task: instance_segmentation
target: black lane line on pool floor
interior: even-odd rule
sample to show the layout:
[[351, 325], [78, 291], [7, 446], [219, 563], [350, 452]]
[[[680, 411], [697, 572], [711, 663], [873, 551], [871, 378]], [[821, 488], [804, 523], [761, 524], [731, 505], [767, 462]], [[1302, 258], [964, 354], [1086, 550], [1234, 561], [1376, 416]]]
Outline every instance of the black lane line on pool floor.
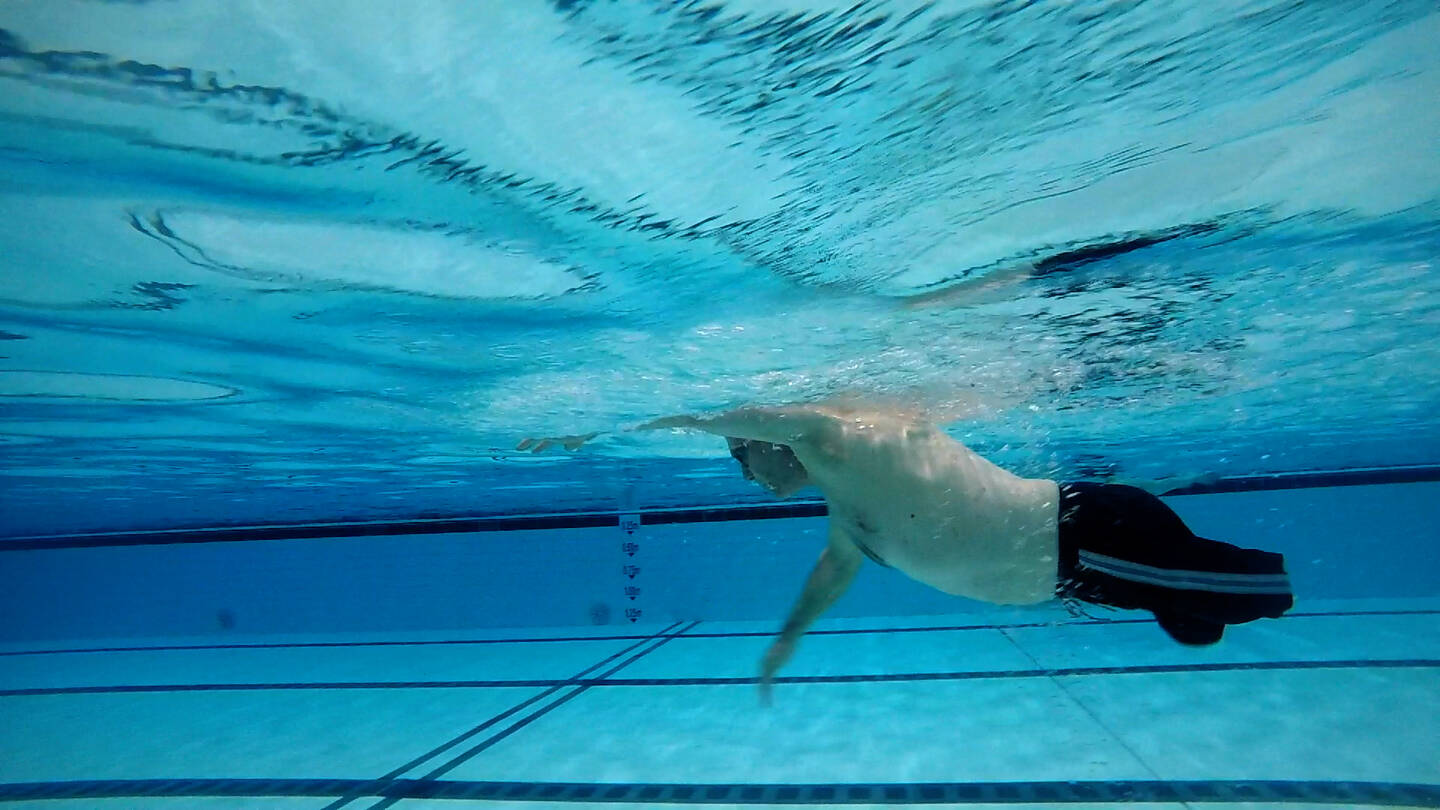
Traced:
[[332, 779], [147, 779], [143, 780], [100, 780], [0, 784], [0, 802], [46, 800], [124, 798], [326, 798], [359, 792], [362, 797], [383, 797], [382, 807], [408, 799], [439, 799], [480, 801], [763, 805], [1072, 804], [1091, 806], [1189, 802], [1193, 803], [1330, 804], [1349, 806], [1440, 807], [1440, 784], [1358, 781], [1209, 780], [1167, 781], [1138, 780], [922, 783], [743, 784], [507, 782], [401, 779], [384, 782]]
[[[570, 678], [558, 683], [502, 712], [497, 714], [466, 732], [440, 745], [372, 781], [379, 783], [389, 782], [399, 778], [409, 771], [438, 756], [563, 689], [567, 685], [577, 684], [584, 676], [652, 641], [663, 638], [662, 645], [672, 637], [665, 635], [676, 629], [683, 622], [678, 621], [580, 671]], [[354, 793], [343, 796], [323, 809], [334, 810], [373, 793]], [[657, 645], [641, 653], [634, 658], [644, 655], [661, 645]]]
[[[331, 690], [518, 688], [641, 686], [655, 687], [744, 685], [757, 683], [756, 677], [611, 678], [610, 674], [631, 663], [634, 659], [599, 677], [561, 680], [547, 679], [340, 682], [240, 683], [127, 685], [23, 688], [0, 690], [0, 698], [65, 695], [308, 690]], [[867, 683], [1014, 679], [1091, 676], [1344, 669], [1440, 669], [1440, 659], [1339, 659], [1091, 667], [807, 676], [777, 676], [776, 684]], [[678, 636], [666, 636], [665, 643]]]
[[[0, 552], [35, 550], [271, 540], [289, 540], [616, 527], [621, 517], [616, 511], [535, 515], [446, 518], [345, 523], [341, 522], [213, 528], [115, 532], [0, 538]], [[1226, 478], [1167, 491], [1164, 496], [1231, 493], [1333, 487], [1416, 483], [1440, 481], [1440, 465], [1429, 464], [1387, 468], [1281, 473]], [[823, 500], [779, 504], [639, 509], [643, 525], [816, 517], [828, 514]]]
[[[421, 783], [432, 782], [541, 718], [548, 713], [581, 695], [592, 687], [595, 683], [587, 682], [448, 760], [416, 780]], [[606, 679], [699, 625], [701, 621], [694, 621], [681, 629], [663, 637], [656, 643], [631, 656], [600, 675], [600, 680]], [[388, 797], [371, 806], [368, 810], [383, 810], [401, 801], [405, 797]], [[339, 802], [328, 807], [324, 810], [336, 810], [345, 803]]]
[[[448, 646], [582, 642], [641, 641], [656, 637], [642, 634], [583, 636], [391, 641], [296, 642], [97, 647], [0, 651], [0, 657], [109, 653], [330, 648], [364, 648], [422, 646]], [[1154, 623], [1152, 618], [1093, 618], [1044, 621], [882, 628], [824, 629], [807, 631], [807, 636], [917, 633], [989, 630], [1040, 629]], [[1397, 609], [1383, 610], [1290, 612], [1281, 619], [1287, 621], [1295, 619], [1376, 616], [1440, 615], [1440, 609]], [[774, 636], [770, 631], [733, 631], [687, 634], [685, 638], [745, 638]]]

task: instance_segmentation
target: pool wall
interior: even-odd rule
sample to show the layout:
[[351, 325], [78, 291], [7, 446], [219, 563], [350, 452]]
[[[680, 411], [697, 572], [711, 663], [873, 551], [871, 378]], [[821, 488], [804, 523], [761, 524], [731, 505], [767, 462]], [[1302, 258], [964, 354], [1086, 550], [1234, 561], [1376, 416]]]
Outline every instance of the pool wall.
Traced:
[[[640, 525], [631, 534], [619, 527], [150, 544], [2, 551], [0, 562], [0, 642], [119, 638], [461, 631], [474, 628], [649, 624], [656, 621], [782, 619], [824, 543], [824, 517]], [[1301, 607], [1307, 600], [1440, 597], [1440, 482], [1179, 496], [1166, 499], [1199, 535], [1285, 553]], [[943, 614], [988, 607], [934, 592], [884, 568], [867, 565], [851, 590], [830, 612], [835, 617]]]

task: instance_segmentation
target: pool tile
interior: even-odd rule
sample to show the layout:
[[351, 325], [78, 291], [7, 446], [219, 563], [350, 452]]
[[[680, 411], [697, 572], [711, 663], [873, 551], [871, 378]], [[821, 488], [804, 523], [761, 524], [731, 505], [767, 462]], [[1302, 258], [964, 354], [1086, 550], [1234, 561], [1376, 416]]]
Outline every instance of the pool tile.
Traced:
[[1440, 671], [1433, 669], [1341, 669], [1325, 670], [1245, 671], [1059, 678], [1069, 692], [1162, 778], [1170, 779], [1368, 780], [1429, 783], [1440, 782], [1440, 758], [1436, 754], [1440, 731]]
[[0, 782], [88, 779], [203, 778], [375, 778], [537, 693], [538, 689], [496, 688], [492, 689], [328, 690], [52, 695], [0, 698]]
[[449, 779], [642, 782], [867, 782], [1151, 778], [1142, 765], [1049, 680], [1029, 679], [988, 681], [780, 685], [772, 707], [762, 708], [752, 686], [596, 687], [450, 773]]
[[600, 660], [634, 645], [636, 641], [606, 640], [388, 646], [241, 648], [0, 656], [0, 689], [40, 688], [140, 684], [173, 684], [426, 681], [463, 680], [567, 679]]
[[1361, 615], [1357, 616], [1296, 616], [1229, 627], [1220, 643], [1204, 647], [1189, 647], [1172, 642], [1154, 622], [1052, 626], [1044, 628], [1011, 629], [1004, 631], [1043, 666], [1052, 668], [1129, 666], [1236, 662], [1395, 659], [1440, 659], [1440, 615]]
[[[931, 630], [911, 633], [865, 633], [834, 635], [808, 635], [801, 641], [794, 658], [780, 674], [789, 676], [862, 675], [1034, 669], [1034, 663], [996, 630]], [[621, 678], [671, 678], [754, 677], [758, 674], [759, 661], [771, 642], [770, 637], [714, 638], [689, 639], [681, 636], [617, 674]]]

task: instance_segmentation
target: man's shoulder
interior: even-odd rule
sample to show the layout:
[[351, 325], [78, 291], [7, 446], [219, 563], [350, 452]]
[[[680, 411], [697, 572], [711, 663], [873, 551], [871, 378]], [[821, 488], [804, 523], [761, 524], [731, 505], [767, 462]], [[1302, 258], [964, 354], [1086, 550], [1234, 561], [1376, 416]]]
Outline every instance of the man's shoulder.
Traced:
[[784, 443], [796, 448], [802, 447], [839, 458], [847, 455], [847, 448], [862, 444], [873, 445], [878, 441], [896, 448], [904, 442], [932, 442], [944, 433], [939, 428], [910, 412], [848, 403], [816, 402], [768, 408], [746, 409], [772, 424], [788, 428], [785, 432], [789, 438]]

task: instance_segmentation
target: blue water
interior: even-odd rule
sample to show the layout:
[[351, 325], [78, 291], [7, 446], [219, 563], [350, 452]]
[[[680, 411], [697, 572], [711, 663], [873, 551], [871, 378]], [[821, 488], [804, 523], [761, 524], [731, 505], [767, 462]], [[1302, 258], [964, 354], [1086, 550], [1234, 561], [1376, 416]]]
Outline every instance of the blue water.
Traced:
[[1440, 242], [1439, 18], [1432, 3], [1066, 3], [555, 2], [375, 4], [13, 0], [0, 9], [0, 434], [5, 458], [0, 527], [8, 535], [389, 517], [476, 515], [763, 500], [710, 439], [673, 435], [611, 437], [574, 456], [514, 454], [522, 436], [618, 429], [663, 414], [842, 395], [922, 406], [974, 448], [1026, 474], [1178, 482], [1262, 473], [1426, 465], [1440, 461], [1440, 283], [1432, 265]]
[[[1440, 14], [1434, 2], [632, 0], [6, 0], [0, 7], [0, 805], [27, 808], [609, 807], [906, 804], [1193, 807], [1440, 806], [1440, 560], [1435, 529], [1440, 490]], [[1286, 617], [1229, 627], [1219, 645], [1174, 645], [1146, 612], [995, 607], [951, 597], [871, 564], [807, 637], [764, 709], [755, 690], [757, 667], [827, 533], [813, 497], [795, 509], [727, 509], [770, 502], [710, 436], [623, 431], [662, 415], [833, 398], [918, 408], [983, 455], [1028, 476], [1134, 482], [1160, 493], [1198, 534], [1284, 554], [1298, 603]], [[607, 432], [577, 452], [518, 453], [524, 436]]]

